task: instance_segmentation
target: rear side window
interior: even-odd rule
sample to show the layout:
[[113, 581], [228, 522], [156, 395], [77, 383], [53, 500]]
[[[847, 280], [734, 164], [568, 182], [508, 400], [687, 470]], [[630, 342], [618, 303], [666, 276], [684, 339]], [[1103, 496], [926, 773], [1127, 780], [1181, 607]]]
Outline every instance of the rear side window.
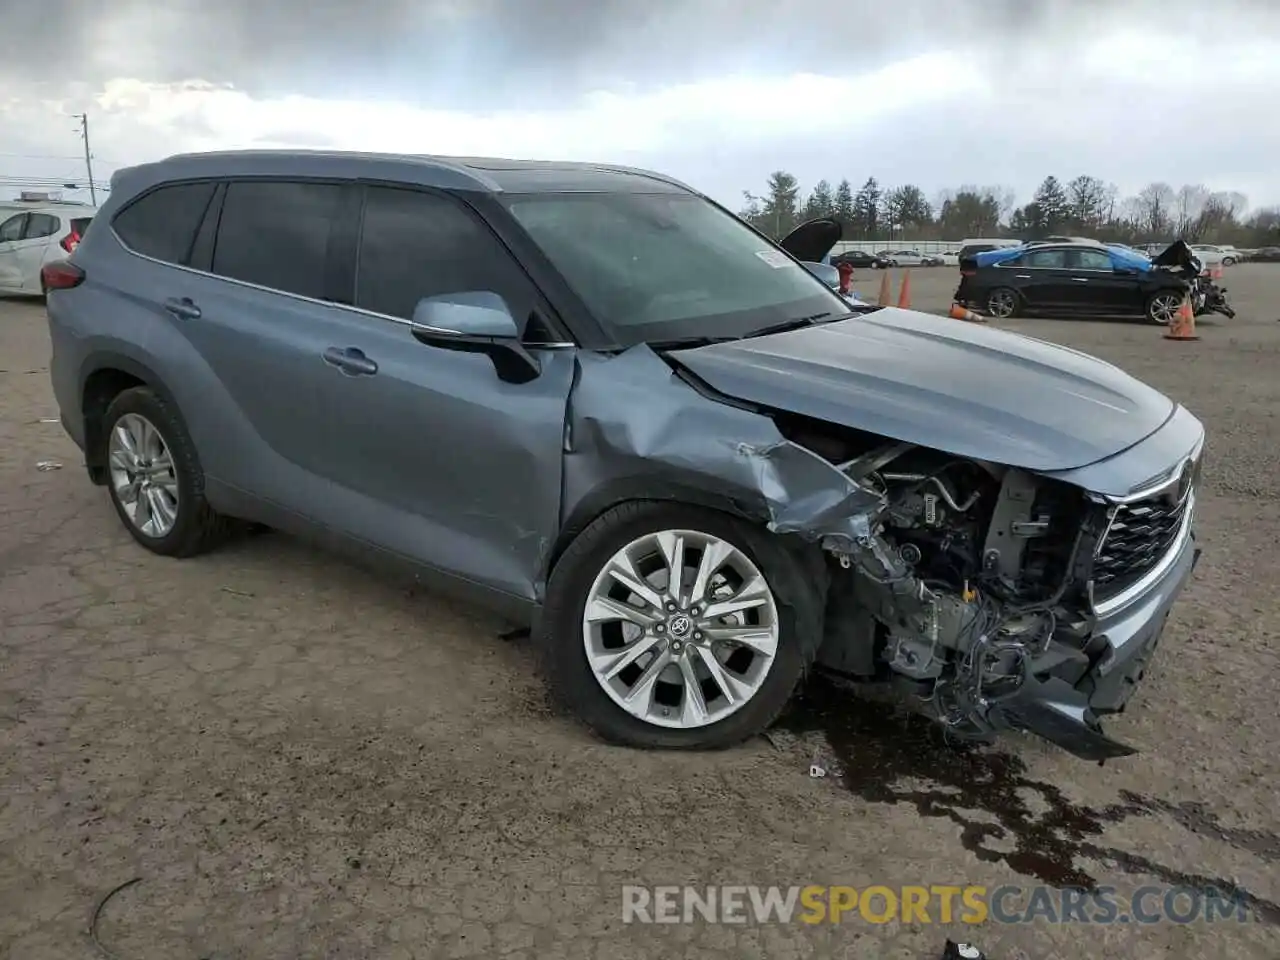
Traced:
[[24, 239], [38, 239], [52, 236], [59, 230], [60, 220], [56, 217], [46, 214], [34, 213], [29, 216], [27, 225], [24, 234]]
[[0, 222], [0, 242], [9, 242], [21, 240], [24, 223], [27, 215], [22, 212]]
[[515, 260], [477, 217], [459, 204], [444, 197], [394, 188], [370, 187], [367, 194], [358, 262], [356, 306], [382, 314], [409, 320], [420, 298], [449, 293], [487, 291], [503, 296], [517, 321], [526, 320], [534, 307], [532, 286]]
[[1023, 259], [1025, 266], [1034, 268], [1051, 269], [1062, 269], [1066, 267], [1066, 250], [1054, 249], [1037, 251], [1027, 254]]
[[1075, 263], [1073, 265], [1074, 269], [1105, 271], [1113, 269], [1109, 253], [1095, 250], [1073, 250]]
[[324, 298], [328, 243], [337, 217], [343, 188], [333, 184], [275, 181], [230, 182], [224, 199], [212, 264], [214, 274], [318, 300]]
[[215, 188], [215, 184], [207, 182], [168, 185], [148, 193], [130, 204], [116, 216], [112, 222], [117, 235], [127, 248], [137, 253], [170, 263], [187, 265], [195, 235]]
[[78, 236], [82, 238], [84, 237], [92, 221], [90, 216], [85, 218], [75, 218], [71, 219], [70, 224], [71, 230]]

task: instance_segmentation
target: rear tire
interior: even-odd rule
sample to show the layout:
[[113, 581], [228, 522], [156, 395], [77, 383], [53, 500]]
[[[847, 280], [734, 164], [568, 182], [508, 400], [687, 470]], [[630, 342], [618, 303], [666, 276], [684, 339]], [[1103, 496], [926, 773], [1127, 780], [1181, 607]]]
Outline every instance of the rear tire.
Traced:
[[1021, 308], [1021, 301], [1018, 293], [1010, 288], [996, 288], [989, 293], [986, 305], [987, 312], [993, 319], [1006, 319], [1016, 316]]
[[150, 387], [135, 387], [122, 392], [110, 403], [104, 418], [104, 438], [107, 488], [119, 518], [135, 540], [148, 550], [159, 555], [181, 558], [194, 556], [219, 546], [232, 530], [232, 522], [214, 511], [204, 498], [204, 478], [193, 443], [178, 413]]
[[[553, 569], [539, 631], [544, 673], [555, 697], [606, 742], [648, 749], [719, 749], [731, 746], [765, 730], [784, 708], [816, 652], [815, 640], [821, 634], [821, 603], [812, 572], [773, 533], [715, 510], [670, 502], [640, 501], [615, 506], [586, 527], [571, 543]], [[764, 583], [769, 601], [721, 619], [706, 620], [707, 605], [747, 599], [753, 569]], [[670, 565], [652, 543], [673, 545], [678, 535], [682, 546], [670, 550], [681, 558], [683, 600], [674, 612], [667, 608]], [[659, 604], [644, 600], [607, 571], [618, 570], [623, 555]], [[707, 556], [706, 546], [719, 558], [704, 601], [698, 599], [696, 570]], [[713, 632], [751, 635], [756, 645], [742, 645], [714, 637]], [[599, 613], [602, 604], [626, 604], [628, 614], [621, 618]], [[634, 626], [634, 610], [659, 614], [647, 627]], [[612, 596], [601, 600], [606, 585], [611, 585]], [[732, 565], [749, 573], [739, 580]], [[625, 657], [630, 665], [617, 671]], [[656, 666], [651, 683], [644, 680]]]

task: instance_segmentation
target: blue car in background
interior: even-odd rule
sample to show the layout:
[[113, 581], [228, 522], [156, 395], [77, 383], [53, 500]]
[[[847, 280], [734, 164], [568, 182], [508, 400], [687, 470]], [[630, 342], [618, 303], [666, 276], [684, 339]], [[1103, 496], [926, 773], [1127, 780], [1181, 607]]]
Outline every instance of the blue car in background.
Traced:
[[1190, 295], [1196, 313], [1214, 311], [1233, 316], [1223, 294], [1210, 280], [1199, 277], [1203, 266], [1183, 241], [1176, 241], [1153, 259], [1134, 249], [1076, 240], [1033, 244], [976, 253], [961, 259], [961, 281], [954, 297], [957, 302], [1001, 320], [1022, 313], [1045, 313], [1064, 316], [1142, 316], [1152, 323], [1169, 324], [1185, 299]]

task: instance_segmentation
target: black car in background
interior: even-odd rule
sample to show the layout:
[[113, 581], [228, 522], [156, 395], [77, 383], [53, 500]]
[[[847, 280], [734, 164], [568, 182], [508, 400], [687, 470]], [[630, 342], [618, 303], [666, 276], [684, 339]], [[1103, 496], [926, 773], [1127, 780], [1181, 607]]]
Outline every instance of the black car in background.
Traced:
[[1280, 262], [1280, 247], [1272, 246], [1257, 249], [1249, 258], [1251, 261], [1262, 262]]
[[1170, 322], [1191, 287], [1183, 269], [1177, 258], [1191, 256], [1182, 243], [1169, 248], [1169, 262], [1149, 261], [1137, 254], [1103, 246], [1072, 242], [1040, 245], [970, 255], [960, 261], [961, 281], [955, 297], [958, 302], [1002, 320], [1022, 312], [1042, 312], [1060, 315], [1140, 316], [1162, 325]]
[[832, 257], [830, 263], [838, 268], [842, 263], [846, 263], [855, 268], [870, 268], [878, 266], [878, 256], [859, 250], [849, 250]]

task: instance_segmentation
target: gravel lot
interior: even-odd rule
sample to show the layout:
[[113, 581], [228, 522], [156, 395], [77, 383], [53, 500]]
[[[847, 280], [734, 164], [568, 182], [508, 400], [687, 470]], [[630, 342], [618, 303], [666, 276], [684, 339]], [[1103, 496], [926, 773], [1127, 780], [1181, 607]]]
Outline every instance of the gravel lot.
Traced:
[[[96, 934], [119, 958], [454, 957], [936, 957], [946, 932], [974, 940], [994, 958], [1280, 957], [1277, 658], [1280, 635], [1280, 419], [1280, 266], [1242, 265], [1227, 273], [1238, 319], [1201, 323], [1199, 343], [1166, 343], [1155, 328], [1127, 322], [1010, 321], [1007, 327], [1099, 354], [1171, 393], [1205, 420], [1211, 434], [1200, 511], [1205, 556], [1134, 706], [1108, 727], [1144, 752], [1099, 768], [1019, 737], [986, 751], [955, 751], [918, 724], [817, 682], [775, 736], [724, 754], [685, 757], [608, 749], [547, 708], [526, 641], [502, 638], [503, 624], [268, 534], [243, 539], [214, 555], [182, 563], [149, 556], [130, 540], [53, 417], [44, 311], [36, 304], [0, 301], [0, 955], [20, 960], [69, 960], [97, 955], [87, 929], [99, 897], [136, 876], [101, 911]], [[1129, 891], [1144, 883], [1238, 884], [1253, 904], [1253, 923], [952, 928], [918, 925], [622, 925], [622, 884], [1060, 884], [1092, 881]], [[916, 306], [942, 311], [955, 284], [954, 267], [912, 272]], [[880, 275], [864, 271], [857, 287], [874, 298]], [[848, 775], [810, 779], [811, 761]]]

